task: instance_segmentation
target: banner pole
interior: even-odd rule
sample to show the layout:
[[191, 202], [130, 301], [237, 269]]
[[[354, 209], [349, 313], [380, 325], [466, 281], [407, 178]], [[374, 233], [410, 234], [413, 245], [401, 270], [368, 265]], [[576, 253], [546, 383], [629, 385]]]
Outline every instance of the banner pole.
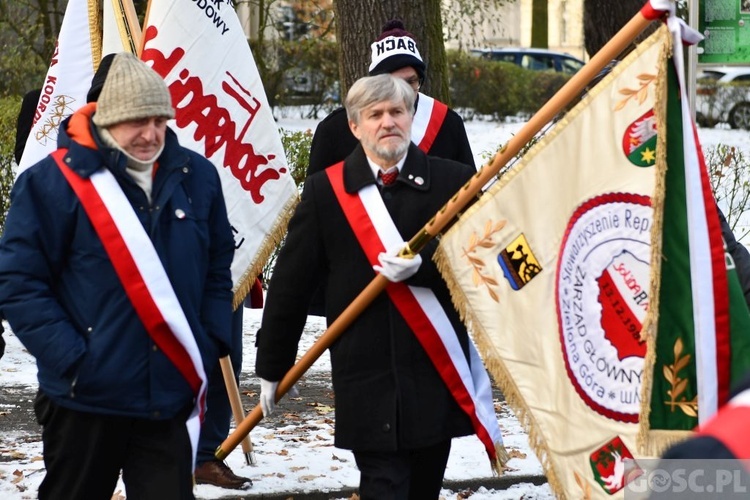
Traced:
[[138, 22], [136, 11], [132, 0], [117, 0], [113, 4], [118, 10], [116, 18], [120, 32], [124, 34], [127, 39], [127, 42], [130, 48], [130, 52], [134, 54], [138, 54], [138, 45], [140, 45], [142, 38], [141, 28]]
[[[234, 419], [237, 426], [245, 419], [244, 410], [242, 406], [239, 389], [236, 381], [232, 361], [228, 355], [219, 359]], [[248, 433], [241, 441], [243, 451], [247, 465], [256, 465], [257, 462], [255, 456], [252, 443]]]
[[[151, 10], [152, 0], [148, 0], [144, 17], [143, 26], [140, 31], [143, 31], [144, 27], [148, 26], [150, 13]], [[142, 36], [139, 44], [138, 45], [138, 50], [136, 55], [140, 58], [145, 46], [145, 38], [146, 37]]]
[[[624, 50], [654, 19], [645, 17], [643, 8], [551, 98], [540, 108], [524, 126], [495, 156], [492, 162], [484, 166], [444, 206], [408, 243], [401, 255], [406, 257], [415, 255], [468, 205], [488, 182], [546, 125], [584, 90], [591, 80], [599, 74], [607, 64], [618, 57]], [[287, 373], [279, 383], [274, 399], [278, 402], [281, 398], [319, 357], [387, 286], [388, 280], [379, 273], [330, 326], [307, 352]], [[223, 460], [240, 442], [262, 418], [262, 410], [258, 404], [217, 449], [214, 456]]]

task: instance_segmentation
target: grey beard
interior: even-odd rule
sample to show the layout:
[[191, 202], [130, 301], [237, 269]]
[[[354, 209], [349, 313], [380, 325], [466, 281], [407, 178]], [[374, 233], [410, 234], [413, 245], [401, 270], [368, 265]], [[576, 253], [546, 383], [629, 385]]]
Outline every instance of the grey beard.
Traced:
[[374, 149], [375, 153], [380, 157], [388, 161], [395, 163], [399, 160], [405, 155], [407, 151], [409, 146], [409, 140], [405, 140], [396, 147], [391, 149], [391, 148], [384, 147], [377, 145]]

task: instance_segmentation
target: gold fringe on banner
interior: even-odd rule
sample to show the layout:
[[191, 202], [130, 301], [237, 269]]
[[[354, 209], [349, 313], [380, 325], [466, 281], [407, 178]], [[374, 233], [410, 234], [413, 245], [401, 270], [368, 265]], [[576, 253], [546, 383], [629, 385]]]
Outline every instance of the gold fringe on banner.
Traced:
[[286, 233], [288, 224], [294, 212], [295, 207], [299, 202], [299, 196], [295, 196], [288, 201], [283, 208], [281, 214], [277, 219], [274, 225], [274, 230], [266, 234], [253, 263], [248, 268], [240, 279], [234, 294], [233, 303], [233, 311], [240, 307], [244, 299], [249, 292], [256, 278], [261, 272], [269, 258], [282, 241]]
[[[541, 463], [548, 482], [557, 496], [561, 498], [562, 487], [549, 459], [549, 452], [544, 439], [537, 431], [538, 427], [516, 384], [495, 350], [488, 334], [479, 324], [470, 312], [468, 300], [462, 289], [458, 284], [450, 269], [449, 259], [440, 245], [432, 258], [447, 284], [454, 304], [462, 320], [471, 334], [480, 355], [486, 367], [522, 426], [527, 431], [529, 444]], [[510, 457], [503, 446], [502, 452], [505, 458], [501, 460], [498, 452], [498, 459], [502, 461], [496, 473], [501, 474], [502, 468]], [[510, 172], [502, 178], [503, 185], [508, 181], [507, 176], [513, 177]], [[492, 464], [493, 472], [496, 472], [496, 464]]]
[[89, 0], [87, 5], [89, 25], [89, 35], [92, 58], [92, 68], [95, 73], [97, 69], [102, 56], [103, 16], [99, 3], [95, 0]]

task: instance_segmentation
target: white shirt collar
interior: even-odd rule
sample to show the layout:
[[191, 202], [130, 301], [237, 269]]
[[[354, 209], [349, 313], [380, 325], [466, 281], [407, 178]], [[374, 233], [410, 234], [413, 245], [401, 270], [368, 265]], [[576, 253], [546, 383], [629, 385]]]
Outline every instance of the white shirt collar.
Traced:
[[[380, 166], [375, 163], [368, 157], [366, 157], [374, 177], [377, 181], [378, 177], [378, 171], [382, 170]], [[395, 166], [398, 170], [400, 172], [405, 162], [406, 157], [408, 153], [408, 151], [397, 163]]]

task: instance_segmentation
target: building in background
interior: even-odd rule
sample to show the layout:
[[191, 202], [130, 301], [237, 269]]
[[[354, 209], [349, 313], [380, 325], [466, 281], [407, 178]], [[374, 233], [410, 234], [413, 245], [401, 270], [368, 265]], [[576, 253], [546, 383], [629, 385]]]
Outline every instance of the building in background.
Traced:
[[[531, 47], [532, 0], [515, 0], [483, 13], [478, 21], [444, 19], [444, 28], [446, 32], [446, 48], [466, 50], [473, 48], [517, 47]], [[333, 18], [333, 0], [280, 0], [271, 12], [272, 19], [267, 24], [265, 38], [282, 37], [293, 39], [312, 37], [334, 39], [335, 33], [331, 26]], [[548, 0], [548, 48], [555, 51], [566, 52], [580, 59], [588, 59], [584, 48], [583, 33], [583, 0]], [[238, 0], [236, 4], [239, 17], [249, 39], [257, 39], [260, 19], [258, 3], [251, 0]], [[445, 10], [449, 12], [454, 0], [444, 0]]]
[[[532, 0], [517, 0], [506, 4], [483, 15], [483, 20], [479, 25], [459, 24], [459, 33], [452, 36], [446, 44], [447, 48], [467, 50], [472, 48], [531, 47], [532, 7]], [[548, 48], [560, 52], [566, 52], [580, 59], [588, 60], [584, 47], [583, 30], [583, 0], [548, 0]], [[447, 6], [452, 0], [445, 0]]]

